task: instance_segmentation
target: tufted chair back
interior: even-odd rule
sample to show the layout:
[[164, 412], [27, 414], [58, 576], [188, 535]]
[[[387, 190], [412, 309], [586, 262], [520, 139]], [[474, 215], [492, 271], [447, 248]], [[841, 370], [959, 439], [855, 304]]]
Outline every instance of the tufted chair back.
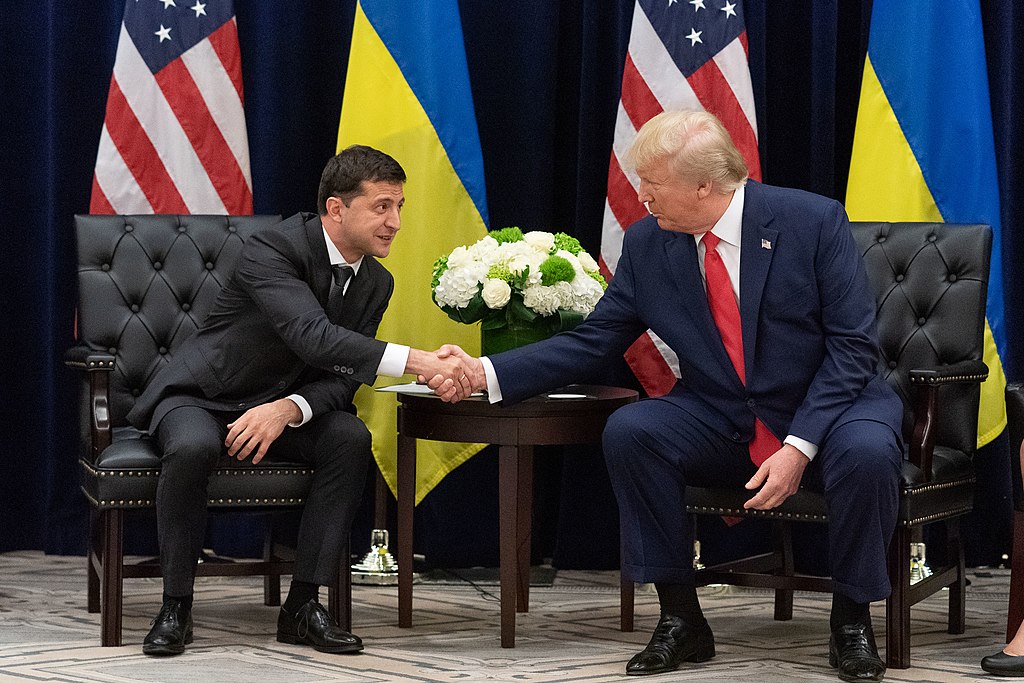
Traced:
[[75, 217], [79, 267], [79, 339], [94, 352], [107, 353], [116, 359], [109, 379], [110, 417], [113, 429], [126, 426], [125, 415], [156, 372], [195, 331], [211, 308], [218, 294], [233, 271], [245, 239], [258, 230], [281, 221], [279, 216], [149, 215], [135, 216], [80, 215]]
[[[948, 366], [965, 360], [982, 360], [991, 233], [987, 226], [932, 223], [865, 223], [852, 223], [853, 234], [863, 254], [870, 283], [876, 297], [881, 372], [904, 401], [904, 436], [909, 442], [914, 420], [913, 402], [916, 389], [912, 386], [911, 370]], [[977, 421], [980, 392], [977, 384], [946, 384], [939, 388], [940, 415], [936, 425], [936, 445], [964, 453], [973, 453], [976, 447]], [[943, 448], [938, 448], [933, 468], [943, 467]]]

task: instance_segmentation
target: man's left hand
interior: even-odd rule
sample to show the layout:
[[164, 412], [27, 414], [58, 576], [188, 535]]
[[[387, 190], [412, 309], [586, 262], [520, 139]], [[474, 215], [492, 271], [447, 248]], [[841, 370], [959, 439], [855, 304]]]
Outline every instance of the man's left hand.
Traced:
[[757, 494], [744, 503], [744, 509], [768, 510], [777, 507], [798, 490], [805, 469], [810, 461], [799, 449], [789, 444], [784, 444], [781, 449], [765, 460], [753, 477], [746, 483], [745, 488], [751, 490], [761, 487]]
[[289, 399], [284, 398], [273, 402], [259, 405], [246, 411], [235, 421], [227, 425], [229, 429], [225, 442], [229, 455], [242, 461], [252, 455], [252, 464], [258, 464], [266, 453], [269, 447], [280, 435], [288, 424], [298, 422], [302, 419], [302, 413], [296, 403]]

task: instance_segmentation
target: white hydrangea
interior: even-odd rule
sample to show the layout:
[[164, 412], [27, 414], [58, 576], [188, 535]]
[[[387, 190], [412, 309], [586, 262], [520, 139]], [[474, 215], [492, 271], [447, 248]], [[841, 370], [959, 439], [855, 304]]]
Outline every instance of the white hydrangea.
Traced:
[[524, 304], [529, 308], [540, 315], [550, 315], [556, 312], [560, 306], [560, 298], [555, 286], [545, 286], [540, 284], [526, 287], [523, 292]]
[[504, 307], [509, 301], [511, 297], [511, 288], [508, 283], [499, 279], [489, 278], [483, 283], [482, 293], [482, 297], [485, 304], [488, 308], [497, 309]]
[[492, 237], [488, 235], [469, 247], [467, 251], [474, 259], [486, 264], [491, 264], [500, 260], [500, 250], [502, 246]]
[[565, 259], [570, 263], [578, 274], [583, 273], [583, 268], [578, 258], [570, 252], [562, 249], [560, 249], [555, 254], [555, 255]]
[[457, 267], [452, 267], [449, 258], [449, 268], [440, 276], [438, 284], [434, 291], [438, 304], [456, 308], [465, 308], [480, 289], [480, 284], [485, 280], [489, 267], [485, 264], [470, 260], [467, 264]]
[[476, 260], [474, 256], [466, 246], [459, 246], [454, 249], [448, 257], [447, 263], [449, 271], [453, 269], [460, 269], [473, 264]]

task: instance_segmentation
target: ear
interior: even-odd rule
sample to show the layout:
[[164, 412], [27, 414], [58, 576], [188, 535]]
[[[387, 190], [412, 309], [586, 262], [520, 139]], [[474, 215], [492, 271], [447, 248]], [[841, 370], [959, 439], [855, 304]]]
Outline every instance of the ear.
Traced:
[[713, 182], [710, 180], [706, 180], [700, 182], [697, 186], [697, 193], [698, 199], [702, 200], [709, 196], [712, 192], [713, 186]]
[[343, 222], [344, 214], [348, 207], [346, 207], [343, 201], [337, 197], [328, 197], [326, 201], [327, 216], [333, 221], [339, 224]]

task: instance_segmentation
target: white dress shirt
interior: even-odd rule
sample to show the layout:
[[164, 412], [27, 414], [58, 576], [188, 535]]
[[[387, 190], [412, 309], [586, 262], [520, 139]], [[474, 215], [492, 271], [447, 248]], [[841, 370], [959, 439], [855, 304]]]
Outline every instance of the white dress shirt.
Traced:
[[[405, 374], [405, 368], [408, 362], [410, 347], [397, 344], [387, 343], [384, 354], [378, 366], [376, 374], [392, 377], [400, 377]], [[353, 274], [345, 284], [344, 295], [353, 280], [358, 274], [363, 258], [361, 257], [351, 264], [347, 262], [331, 239], [325, 228], [324, 234], [330, 265], [346, 264], [353, 269]], [[289, 423], [289, 426], [296, 427], [303, 425], [312, 418], [312, 410], [307, 400], [299, 394], [291, 394], [287, 398], [291, 399], [299, 408], [302, 414], [302, 418], [300, 422]]]
[[[735, 191], [727, 209], [711, 230], [720, 240], [717, 250], [727, 270], [734, 294], [739, 305], [740, 260], [741, 252], [742, 218], [745, 195], [745, 189], [741, 187]], [[501, 394], [493, 364], [484, 356], [482, 361], [486, 375], [489, 401], [493, 403], [501, 400]], [[796, 436], [788, 435], [783, 442], [794, 446], [809, 459], [813, 459], [817, 454], [818, 446]], [[704, 257], [706, 249], [702, 242], [704, 233], [692, 236], [696, 240], [698, 262], [705, 291], [707, 286], [704, 271]]]

